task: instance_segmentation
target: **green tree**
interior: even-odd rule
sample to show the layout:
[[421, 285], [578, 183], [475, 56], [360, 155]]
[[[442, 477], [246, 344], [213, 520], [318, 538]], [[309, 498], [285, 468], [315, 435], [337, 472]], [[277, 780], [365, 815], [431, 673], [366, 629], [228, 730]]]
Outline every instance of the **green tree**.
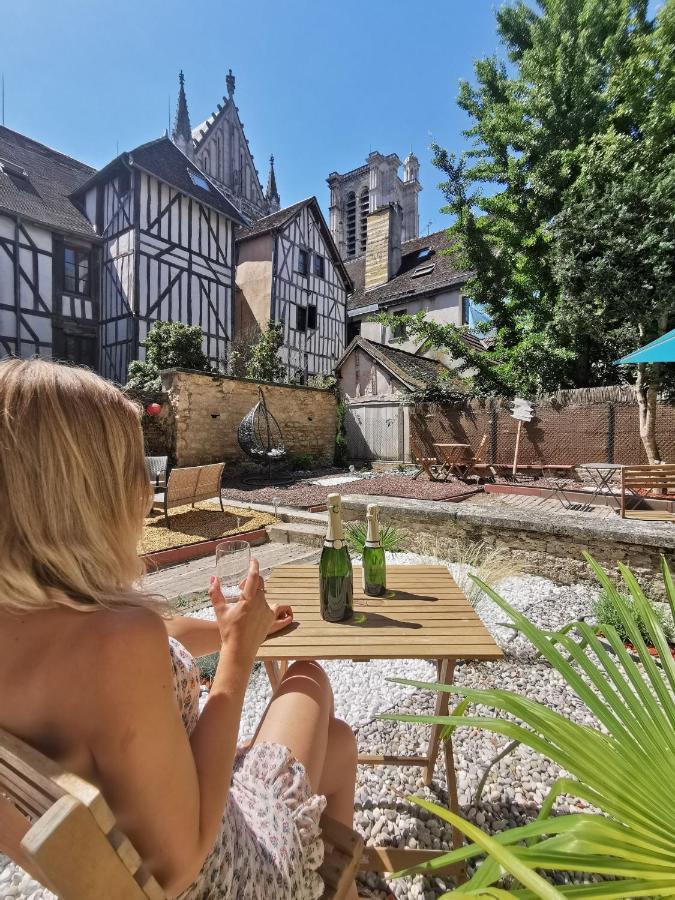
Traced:
[[[553, 222], [556, 276], [561, 287], [563, 301], [557, 314], [559, 326], [591, 334], [595, 329], [605, 335], [614, 358], [660, 336], [675, 325], [675, 279], [672, 272], [675, 258], [675, 2], [669, 0], [659, 13], [657, 27], [639, 37], [638, 51], [618, 70], [609, 85], [615, 111], [608, 131], [592, 141], [582, 152], [580, 174], [565, 196], [565, 207]], [[657, 395], [664, 390], [675, 394], [675, 374], [673, 365], [641, 365], [627, 369], [626, 376], [634, 378], [640, 413], [640, 432], [647, 456], [652, 464], [660, 459], [655, 430]]]
[[249, 342], [238, 342], [237, 347], [230, 353], [229, 368], [230, 374], [240, 377], [247, 377], [257, 381], [276, 382], [281, 382], [285, 380], [286, 368], [279, 356], [279, 351], [283, 343], [283, 324], [270, 322], [263, 333], [258, 331]]
[[127, 387], [143, 390], [161, 390], [160, 371], [171, 368], [183, 368], [211, 372], [212, 368], [202, 349], [203, 334], [200, 326], [189, 326], [179, 322], [166, 322], [158, 321], [152, 326], [145, 340], [140, 343], [146, 350], [146, 361], [132, 361], [129, 365]]
[[441, 187], [448, 202], [446, 210], [455, 216], [449, 243], [461, 266], [475, 273], [466, 291], [487, 312], [496, 331], [491, 355], [496, 377], [524, 396], [562, 387], [589, 386], [619, 379], [621, 374], [609, 366], [614, 352], [602, 331], [580, 328], [558, 316], [563, 297], [555, 269], [552, 222], [563, 211], [566, 195], [581, 173], [585, 148], [597, 136], [606, 131], [615, 117], [614, 98], [609, 89], [613, 75], [639, 54], [643, 37], [651, 31], [644, 0], [540, 0], [535, 10], [520, 0], [497, 11], [497, 30], [508, 59], [486, 58], [475, 63], [475, 84], [461, 83], [458, 102], [472, 120], [466, 133], [473, 145], [459, 159], [436, 145], [434, 162], [447, 176]]

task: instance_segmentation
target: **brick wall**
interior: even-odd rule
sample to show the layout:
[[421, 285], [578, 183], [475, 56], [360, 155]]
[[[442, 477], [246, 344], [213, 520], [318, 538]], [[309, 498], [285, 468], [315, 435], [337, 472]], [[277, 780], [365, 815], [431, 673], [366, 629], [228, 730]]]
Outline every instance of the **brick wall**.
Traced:
[[[586, 462], [614, 462], [622, 464], [643, 464], [647, 462], [640, 437], [638, 409], [631, 392], [618, 389], [598, 389], [565, 392], [555, 397], [541, 400], [535, 404], [535, 419], [530, 423], [523, 423], [518, 460], [522, 464], [578, 464]], [[411, 450], [414, 456], [435, 456], [434, 442], [463, 442], [477, 448], [484, 433], [488, 438], [484, 460], [505, 463], [513, 462], [517, 422], [512, 418], [506, 401], [471, 402], [462, 407], [437, 404], [421, 404], [410, 410]], [[657, 441], [664, 461], [675, 461], [675, 406], [660, 403], [657, 414]]]
[[[223, 460], [234, 463], [246, 462], [247, 458], [240, 449], [237, 440], [237, 430], [241, 421], [257, 402], [259, 384], [252, 381], [177, 369], [162, 372], [162, 381], [174, 420], [174, 459], [177, 466], [199, 465]], [[262, 388], [267, 406], [279, 424], [288, 453], [292, 455], [310, 454], [322, 462], [331, 463], [333, 459], [336, 425], [336, 398], [332, 391], [292, 386], [264, 384]]]

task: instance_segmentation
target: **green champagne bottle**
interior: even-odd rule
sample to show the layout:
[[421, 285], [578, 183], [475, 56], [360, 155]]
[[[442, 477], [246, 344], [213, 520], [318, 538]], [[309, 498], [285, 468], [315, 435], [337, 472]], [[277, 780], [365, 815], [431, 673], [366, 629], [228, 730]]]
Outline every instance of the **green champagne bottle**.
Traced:
[[320, 582], [320, 603], [321, 615], [326, 621], [339, 622], [351, 617], [353, 613], [353, 577], [351, 560], [344, 539], [340, 495], [332, 494], [327, 497], [328, 507], [328, 528], [324, 542], [319, 566]]
[[383, 596], [386, 592], [386, 571], [385, 554], [381, 545], [377, 505], [371, 503], [367, 508], [367, 538], [364, 548], [362, 561], [363, 587], [365, 593], [370, 596]]

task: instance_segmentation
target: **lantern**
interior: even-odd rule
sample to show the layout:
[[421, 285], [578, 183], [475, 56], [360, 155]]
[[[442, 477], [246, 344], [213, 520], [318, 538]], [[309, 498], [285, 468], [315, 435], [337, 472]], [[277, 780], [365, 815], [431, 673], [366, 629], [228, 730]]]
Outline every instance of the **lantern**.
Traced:
[[160, 416], [162, 408], [160, 404], [155, 402], [151, 402], [146, 407], [146, 413], [151, 416]]

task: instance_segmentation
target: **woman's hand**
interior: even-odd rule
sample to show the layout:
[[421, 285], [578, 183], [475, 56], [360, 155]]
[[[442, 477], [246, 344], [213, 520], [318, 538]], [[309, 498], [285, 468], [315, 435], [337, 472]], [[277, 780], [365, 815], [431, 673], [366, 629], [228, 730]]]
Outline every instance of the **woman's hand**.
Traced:
[[271, 608], [275, 617], [268, 632], [268, 636], [276, 633], [282, 630], [293, 622], [293, 612], [290, 605], [280, 604], [274, 604]]
[[252, 559], [247, 577], [240, 585], [240, 595], [236, 602], [228, 602], [223, 595], [217, 578], [212, 577], [208, 593], [214, 608], [216, 619], [223, 643], [235, 648], [237, 653], [253, 660], [260, 645], [275, 624], [275, 613], [266, 602], [263, 582], [259, 574], [258, 560]]

